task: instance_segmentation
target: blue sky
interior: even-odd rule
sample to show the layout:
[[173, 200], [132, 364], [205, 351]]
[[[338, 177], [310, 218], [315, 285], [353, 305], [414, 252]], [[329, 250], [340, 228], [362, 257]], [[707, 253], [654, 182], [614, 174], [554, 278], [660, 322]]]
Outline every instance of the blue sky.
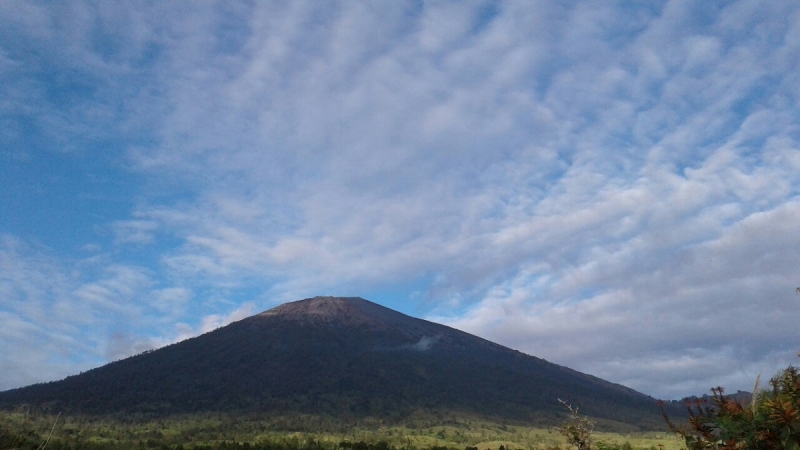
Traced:
[[361, 296], [412, 315], [439, 321], [528, 353], [667, 399], [706, 392], [712, 386], [749, 390], [758, 374], [768, 376], [797, 360], [800, 263], [800, 5], [790, 1], [667, 2], [408, 1], [384, 2], [51, 2], [5, 1], [0, 3], [0, 326], [0, 390], [54, 379], [192, 336], [288, 301], [319, 295]]

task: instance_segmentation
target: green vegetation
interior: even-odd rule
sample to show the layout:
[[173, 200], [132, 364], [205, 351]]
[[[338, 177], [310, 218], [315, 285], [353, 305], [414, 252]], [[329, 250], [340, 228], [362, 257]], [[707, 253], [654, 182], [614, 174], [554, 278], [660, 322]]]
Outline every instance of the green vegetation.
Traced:
[[689, 450], [741, 450], [800, 450], [800, 372], [796, 367], [788, 366], [770, 381], [771, 391], [760, 391], [757, 380], [752, 398], [748, 403], [725, 395], [722, 387], [712, 389], [713, 396], [710, 403], [704, 399], [696, 400], [688, 405], [690, 417], [687, 423], [682, 425], [675, 425], [664, 415], [671, 428], [681, 436]]
[[631, 450], [642, 448], [662, 450], [676, 448], [682, 448], [676, 439], [669, 439], [665, 436], [658, 442], [648, 441], [643, 435], [637, 440], [633, 440], [634, 444], [629, 440], [621, 440], [619, 434], [609, 433], [594, 433], [596, 421], [588, 416], [579, 416], [578, 409], [563, 400], [559, 400], [568, 410], [571, 415], [556, 429], [566, 440], [566, 444], [571, 448], [579, 450]]
[[[260, 449], [279, 450], [399, 450], [422, 449], [445, 450], [459, 449], [476, 450], [541, 450], [569, 448], [565, 439], [556, 428], [515, 426], [476, 419], [458, 418], [444, 414], [419, 413], [401, 425], [388, 425], [378, 420], [366, 420], [344, 425], [329, 417], [311, 416], [245, 416], [218, 414], [198, 414], [155, 419], [139, 417], [114, 418], [95, 416], [62, 416], [55, 427], [56, 416], [34, 414], [19, 410], [12, 413], [0, 413], [0, 450], [34, 450], [40, 448], [54, 427], [54, 431], [46, 450], [94, 449], [135, 450], [155, 449], [216, 450]], [[626, 450], [630, 449], [677, 450], [681, 444], [669, 433], [661, 432], [641, 433], [625, 433], [596, 432], [597, 450]]]

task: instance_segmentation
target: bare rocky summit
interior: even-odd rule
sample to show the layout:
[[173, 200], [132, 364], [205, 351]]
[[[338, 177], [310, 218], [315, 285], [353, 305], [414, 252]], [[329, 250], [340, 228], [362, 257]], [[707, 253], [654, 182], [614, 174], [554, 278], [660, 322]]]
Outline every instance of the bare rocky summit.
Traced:
[[284, 319], [307, 324], [335, 323], [345, 326], [365, 326], [377, 329], [398, 324], [398, 318], [402, 322], [413, 318], [358, 297], [343, 297], [322, 296], [286, 303], [261, 313], [256, 317], [270, 317], [277, 316]]

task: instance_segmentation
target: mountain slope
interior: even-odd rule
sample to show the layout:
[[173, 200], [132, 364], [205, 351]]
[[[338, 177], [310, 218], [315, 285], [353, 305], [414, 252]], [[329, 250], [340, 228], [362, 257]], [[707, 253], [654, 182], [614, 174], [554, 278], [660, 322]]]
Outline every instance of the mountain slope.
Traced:
[[109, 364], [60, 381], [32, 386], [0, 393], [0, 406], [9, 407], [26, 403], [68, 411], [100, 414], [141, 412], [170, 413], [217, 411], [289, 413], [296, 412], [356, 417], [370, 416], [399, 419], [420, 409], [448, 410], [487, 417], [521, 420], [553, 416], [564, 409], [557, 401], [560, 397], [580, 406], [582, 413], [627, 423], [658, 422], [656, 400], [627, 388], [524, 354], [452, 328], [408, 316], [360, 298], [318, 297], [285, 304], [189, 340]]

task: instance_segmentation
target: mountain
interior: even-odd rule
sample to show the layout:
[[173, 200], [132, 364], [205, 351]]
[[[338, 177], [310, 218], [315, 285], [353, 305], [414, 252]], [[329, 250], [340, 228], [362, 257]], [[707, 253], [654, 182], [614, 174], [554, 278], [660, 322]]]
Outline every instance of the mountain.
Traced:
[[316, 297], [282, 305], [202, 335], [109, 364], [60, 381], [34, 385], [0, 393], [0, 407], [11, 408], [24, 404], [71, 413], [108, 414], [167, 414], [216, 411], [277, 414], [304, 413], [343, 417], [375, 417], [398, 421], [419, 410], [449, 411], [483, 417], [517, 421], [554, 420], [566, 410], [557, 399], [563, 399], [579, 407], [582, 414], [630, 424], [661, 424], [655, 399], [625, 387], [531, 356], [446, 326], [408, 316], [360, 298]]

